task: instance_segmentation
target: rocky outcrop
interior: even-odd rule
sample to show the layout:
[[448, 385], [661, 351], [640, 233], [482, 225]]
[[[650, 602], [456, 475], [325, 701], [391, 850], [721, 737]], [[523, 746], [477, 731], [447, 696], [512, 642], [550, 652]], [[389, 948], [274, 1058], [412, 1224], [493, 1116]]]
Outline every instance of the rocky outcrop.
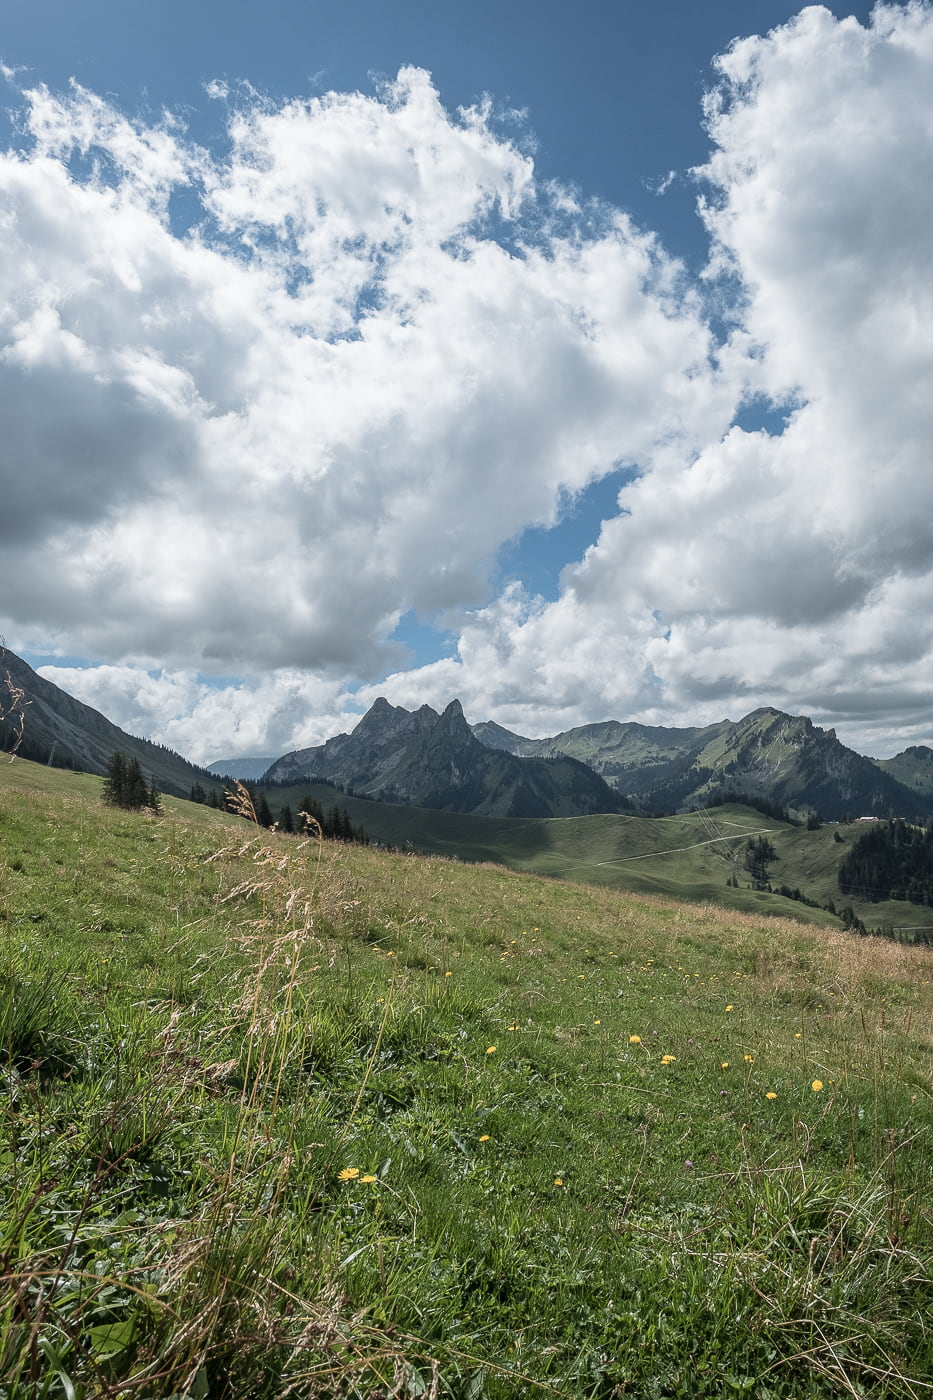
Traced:
[[359, 795], [435, 809], [495, 816], [566, 816], [618, 811], [626, 805], [590, 767], [570, 757], [523, 759], [480, 743], [465, 720], [460, 702], [454, 699], [441, 714], [425, 705], [413, 713], [379, 698], [351, 733], [336, 736], [322, 745], [288, 753], [271, 766], [263, 778], [269, 782], [294, 782], [321, 777]]

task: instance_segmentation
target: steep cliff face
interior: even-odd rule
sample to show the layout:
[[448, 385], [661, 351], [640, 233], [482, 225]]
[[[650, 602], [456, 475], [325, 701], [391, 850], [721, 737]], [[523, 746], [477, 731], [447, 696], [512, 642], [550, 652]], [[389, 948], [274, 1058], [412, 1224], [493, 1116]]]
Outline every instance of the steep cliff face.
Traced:
[[622, 807], [619, 798], [593, 770], [571, 758], [523, 758], [480, 744], [465, 720], [460, 702], [454, 699], [441, 715], [426, 705], [411, 713], [380, 698], [351, 733], [337, 736], [323, 745], [289, 753], [272, 765], [265, 776], [268, 781], [297, 781], [314, 777], [325, 778], [362, 795], [434, 809], [500, 816], [561, 816], [618, 811]]

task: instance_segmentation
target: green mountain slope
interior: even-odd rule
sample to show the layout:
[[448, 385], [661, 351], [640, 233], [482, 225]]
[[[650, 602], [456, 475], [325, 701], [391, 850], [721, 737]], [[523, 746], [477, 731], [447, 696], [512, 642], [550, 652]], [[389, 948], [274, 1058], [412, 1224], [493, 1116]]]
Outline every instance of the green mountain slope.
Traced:
[[933, 805], [933, 749], [923, 745], [910, 747], [889, 759], [873, 761], [883, 772]]
[[[154, 780], [162, 791], [184, 797], [198, 781], [206, 788], [222, 786], [215, 776], [165, 747], [127, 733], [96, 711], [37, 674], [28, 664], [9, 650], [0, 651], [0, 700], [7, 709], [11, 693], [21, 692], [24, 700], [16, 706], [23, 718], [22, 740], [17, 751], [24, 757], [53, 765], [101, 775], [106, 772], [109, 758], [117, 750], [139, 760], [148, 780]], [[0, 751], [8, 751], [19, 739], [17, 715], [0, 720]]]
[[[337, 792], [330, 786], [308, 782], [266, 790], [274, 814], [286, 803], [295, 813], [305, 795], [313, 797], [326, 812], [337, 804], [376, 843], [471, 863], [494, 862], [518, 871], [616, 889], [840, 927], [841, 919], [822, 906], [849, 907], [868, 927], [899, 931], [909, 942], [933, 932], [933, 910], [904, 902], [877, 904], [841, 896], [837, 872], [851, 845], [865, 829], [860, 823], [809, 830], [775, 821], [752, 808], [734, 804], [662, 818], [603, 813], [571, 818], [501, 818], [428, 810], [404, 804], [383, 803]], [[777, 854], [767, 869], [770, 889], [756, 889], [745, 862], [748, 841], [766, 833]], [[804, 895], [812, 905], [779, 893], [781, 888]]]

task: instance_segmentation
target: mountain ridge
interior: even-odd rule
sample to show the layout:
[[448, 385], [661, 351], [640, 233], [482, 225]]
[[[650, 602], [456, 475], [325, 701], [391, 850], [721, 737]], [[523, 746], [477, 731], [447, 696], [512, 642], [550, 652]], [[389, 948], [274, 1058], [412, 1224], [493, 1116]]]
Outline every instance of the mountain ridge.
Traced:
[[827, 817], [853, 814], [923, 819], [933, 813], [933, 751], [918, 745], [887, 761], [872, 760], [841, 744], [833, 729], [823, 730], [805, 716], [792, 716], [766, 705], [735, 721], [722, 721], [698, 728], [668, 728], [610, 721], [576, 727], [545, 739], [529, 740], [497, 725], [481, 724], [474, 729], [481, 741], [510, 745], [513, 752], [533, 754], [566, 753], [580, 758], [644, 810], [667, 810], [704, 805], [727, 794], [762, 797], [787, 807], [813, 811]]

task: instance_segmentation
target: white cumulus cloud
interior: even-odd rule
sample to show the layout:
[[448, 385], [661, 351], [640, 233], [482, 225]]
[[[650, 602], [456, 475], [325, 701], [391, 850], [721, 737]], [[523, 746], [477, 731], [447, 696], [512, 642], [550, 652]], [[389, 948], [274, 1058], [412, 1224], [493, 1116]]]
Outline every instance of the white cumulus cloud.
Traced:
[[[549, 521], [561, 495], [612, 469], [618, 459], [645, 460], [660, 440], [696, 445], [728, 418], [732, 403], [710, 362], [711, 339], [695, 299], [655, 241], [613, 211], [598, 211], [585, 228], [535, 183], [532, 160], [492, 130], [487, 109], [446, 114], [425, 72], [408, 69], [374, 98], [349, 93], [273, 106], [248, 94], [227, 109], [229, 143], [222, 156], [189, 145], [172, 121], [144, 129], [80, 88], [61, 98], [40, 89], [27, 93], [29, 144], [0, 163], [0, 387], [8, 428], [1, 459], [13, 486], [4, 529], [9, 555], [6, 631], [66, 633], [73, 653], [227, 673], [302, 666], [330, 675], [370, 675], [404, 654], [385, 642], [403, 612], [481, 603], [496, 551], [531, 521]], [[201, 220], [183, 236], [172, 230], [169, 195], [181, 185], [200, 200]]]

